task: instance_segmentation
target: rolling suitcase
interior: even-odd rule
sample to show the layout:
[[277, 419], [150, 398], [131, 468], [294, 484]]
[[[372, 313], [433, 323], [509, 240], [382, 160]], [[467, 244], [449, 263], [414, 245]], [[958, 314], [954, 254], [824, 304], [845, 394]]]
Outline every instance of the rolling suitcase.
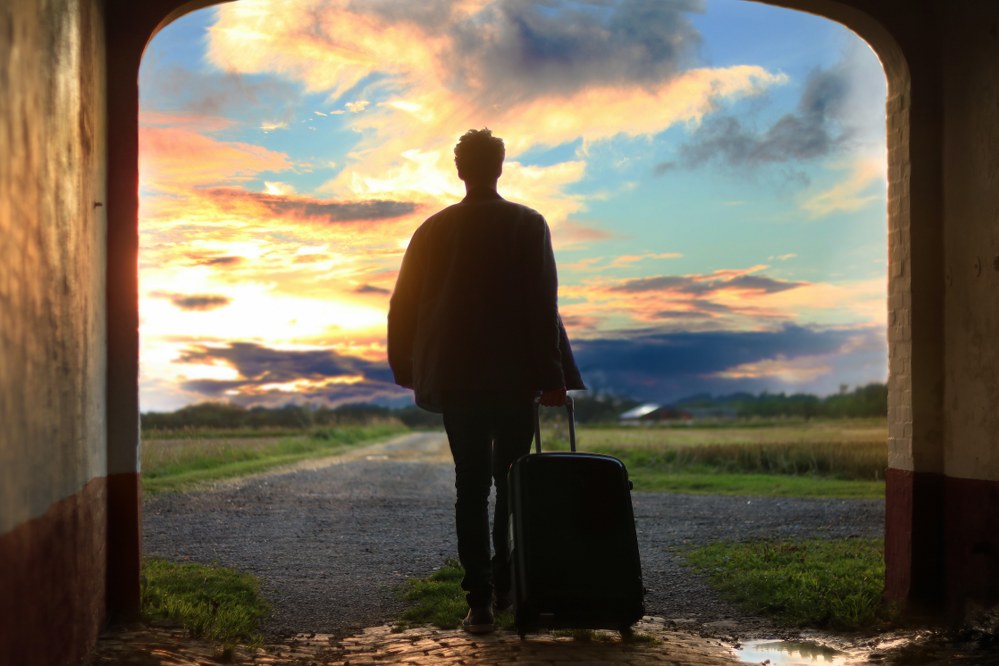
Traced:
[[576, 452], [574, 418], [571, 397], [567, 403], [571, 452], [541, 452], [540, 423], [536, 415], [535, 434], [536, 453], [520, 457], [509, 471], [509, 542], [515, 622], [519, 634], [550, 628], [602, 628], [630, 632], [631, 625], [644, 615], [644, 592], [628, 475], [622, 462], [612, 456]]

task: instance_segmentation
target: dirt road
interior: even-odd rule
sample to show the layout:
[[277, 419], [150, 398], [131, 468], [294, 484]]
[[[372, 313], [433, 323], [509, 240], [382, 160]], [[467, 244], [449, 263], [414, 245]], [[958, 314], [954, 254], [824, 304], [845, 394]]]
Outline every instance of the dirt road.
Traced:
[[[404, 608], [395, 591], [407, 576], [424, 576], [457, 553], [453, 531], [453, 470], [443, 433], [415, 433], [351, 452], [339, 458], [310, 461], [289, 469], [220, 484], [201, 492], [156, 495], [147, 499], [144, 506], [144, 553], [179, 560], [220, 563], [258, 575], [275, 612], [264, 629], [275, 637], [310, 631], [339, 635], [392, 620]], [[701, 578], [684, 567], [676, 549], [727, 539], [875, 536], [883, 533], [883, 501], [729, 497], [635, 493], [634, 502], [647, 596], [647, 612], [729, 636], [758, 635], [769, 626], [764, 620], [743, 617], [717, 597]]]

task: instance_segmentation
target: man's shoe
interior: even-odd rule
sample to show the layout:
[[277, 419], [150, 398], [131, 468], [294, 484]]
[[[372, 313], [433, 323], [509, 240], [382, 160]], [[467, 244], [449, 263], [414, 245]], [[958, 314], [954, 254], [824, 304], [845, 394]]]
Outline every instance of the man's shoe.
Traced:
[[494, 618], [492, 610], [488, 606], [482, 607], [470, 608], [462, 624], [462, 628], [469, 633], [478, 634], [488, 633], [495, 630], [494, 623]]
[[493, 608], [494, 612], [502, 612], [508, 609], [512, 606], [512, 592], [508, 589], [506, 592], [494, 594], [493, 603]]

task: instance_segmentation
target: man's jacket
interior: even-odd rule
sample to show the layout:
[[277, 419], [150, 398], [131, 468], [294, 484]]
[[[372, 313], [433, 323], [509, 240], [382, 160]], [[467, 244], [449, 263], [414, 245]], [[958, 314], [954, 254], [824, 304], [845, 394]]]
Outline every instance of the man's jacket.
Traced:
[[504, 200], [494, 190], [474, 190], [463, 200], [430, 217], [416, 230], [404, 257], [388, 313], [388, 358], [397, 384], [414, 389], [417, 404], [426, 409], [439, 412], [446, 397], [464, 394], [523, 395], [549, 389], [584, 389], [557, 307], [557, 275], [548, 225], [538, 211]]

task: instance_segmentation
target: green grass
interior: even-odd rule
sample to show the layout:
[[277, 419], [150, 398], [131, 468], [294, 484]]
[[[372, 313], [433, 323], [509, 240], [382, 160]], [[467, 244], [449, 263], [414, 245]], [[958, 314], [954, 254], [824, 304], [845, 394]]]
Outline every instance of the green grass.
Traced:
[[[447, 630], [458, 628], [468, 610], [460, 583], [463, 576], [463, 569], [457, 561], [449, 558], [442, 567], [425, 578], [409, 578], [401, 589], [402, 597], [411, 604], [404, 612], [394, 627], [398, 630], [415, 626], [430, 625]], [[568, 637], [580, 642], [604, 639], [603, 635], [589, 629], [552, 630], [553, 635]], [[516, 630], [513, 612], [509, 610], [498, 613], [495, 619], [497, 628], [512, 631]], [[657, 642], [651, 636], [637, 632], [626, 637], [629, 642]]]
[[257, 581], [253, 576], [219, 566], [188, 563], [177, 563], [157, 558], [147, 558], [143, 565], [141, 601], [143, 616], [148, 620], [158, 620], [179, 623], [193, 636], [208, 639], [220, 645], [223, 650], [230, 650], [237, 644], [260, 644], [259, 624], [269, 611], [266, 604], [259, 594]]
[[[465, 595], [460, 585], [464, 572], [457, 560], [449, 559], [441, 567], [426, 578], [410, 578], [402, 585], [401, 596], [411, 604], [403, 613], [396, 627], [403, 628], [411, 626], [432, 625], [441, 629], [454, 629], [459, 627], [468, 609], [465, 599]], [[505, 610], [496, 617], [497, 626], [506, 629], [514, 629], [513, 614]]]
[[307, 429], [303, 427], [273, 427], [253, 428], [249, 427], [233, 428], [186, 427], [174, 429], [142, 429], [142, 441], [153, 440], [186, 440], [209, 439], [255, 439], [289, 437], [296, 437], [307, 433]]
[[[683, 553], [689, 565], [707, 575], [710, 583], [725, 597], [747, 612], [772, 616], [789, 626], [849, 630], [868, 628], [890, 621], [894, 613], [881, 602], [884, 578], [883, 539], [841, 539], [789, 542], [717, 543]], [[402, 589], [402, 596], [411, 604], [401, 617], [398, 628], [428, 624], [444, 629], [457, 628], [467, 610], [460, 584], [463, 572], [457, 561], [449, 560], [429, 577], [408, 579]], [[508, 611], [497, 618], [499, 626], [513, 630], [513, 616]]]
[[349, 448], [392, 436], [406, 431], [403, 426], [387, 424], [368, 426], [348, 426], [324, 429], [289, 437], [264, 437], [253, 439], [224, 436], [194, 436], [188, 439], [150, 440], [142, 442], [142, 475], [144, 492], [151, 493], [186, 490], [208, 481], [246, 475], [312, 458], [335, 454]]
[[412, 626], [428, 624], [444, 629], [454, 629], [458, 627], [468, 609], [460, 583], [463, 576], [463, 570], [458, 562], [448, 559], [443, 566], [425, 578], [410, 578], [403, 584], [402, 597], [412, 605], [402, 614], [400, 624], [404, 626]]
[[[884, 496], [884, 471], [887, 465], [886, 423], [883, 419], [844, 419], [759, 425], [733, 424], [728, 427], [584, 427], [577, 431], [578, 449], [612, 455], [625, 462], [637, 491], [674, 492], [732, 495], [859, 498], [879, 498]], [[544, 438], [546, 450], [563, 450], [567, 448], [567, 436], [565, 430], [549, 429]]]
[[867, 628], [891, 619], [892, 611], [883, 605], [881, 598], [884, 581], [883, 539], [843, 539], [792, 542], [717, 543], [685, 553], [689, 564], [708, 576], [709, 581], [726, 598], [748, 612], [772, 616], [790, 626], [847, 630]]
[[625, 461], [636, 490], [648, 492], [668, 492], [690, 494], [706, 494], [732, 496], [799, 497], [829, 498], [872, 499], [884, 498], [884, 481], [853, 481], [810, 476], [784, 476], [773, 474], [747, 474], [704, 472], [662, 472], [631, 465]]

